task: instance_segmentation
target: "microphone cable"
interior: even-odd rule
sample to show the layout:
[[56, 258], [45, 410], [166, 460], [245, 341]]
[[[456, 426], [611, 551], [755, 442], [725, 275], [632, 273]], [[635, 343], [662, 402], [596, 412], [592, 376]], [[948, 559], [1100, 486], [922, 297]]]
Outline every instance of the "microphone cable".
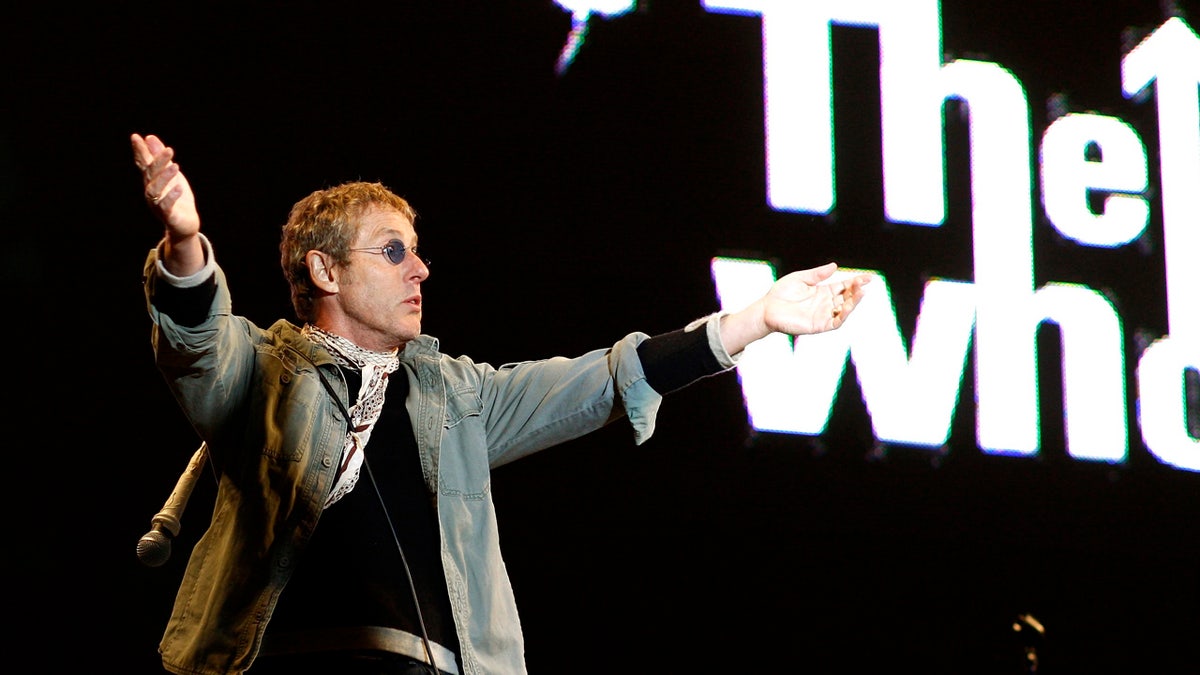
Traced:
[[402, 563], [412, 598], [417, 620], [421, 630], [421, 637], [426, 653], [426, 660], [432, 668], [433, 675], [437, 675], [440, 670], [437, 665], [431, 643], [421, 610], [419, 598], [408, 563], [389, 511], [372, 471], [368, 458], [364, 451], [363, 460], [363, 466], [379, 501], [381, 508]]

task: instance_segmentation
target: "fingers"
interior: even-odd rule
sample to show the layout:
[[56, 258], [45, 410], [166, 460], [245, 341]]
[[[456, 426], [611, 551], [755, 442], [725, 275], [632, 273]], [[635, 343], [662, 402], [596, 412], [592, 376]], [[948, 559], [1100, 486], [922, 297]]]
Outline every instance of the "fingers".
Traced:
[[862, 274], [854, 277], [840, 284], [840, 288], [833, 291], [833, 306], [831, 311], [835, 326], [840, 326], [861, 301], [864, 293], [863, 287], [872, 280], [870, 275]]
[[144, 139], [139, 134], [132, 134], [130, 140], [133, 153], [134, 164], [144, 175], [147, 168], [153, 160], [153, 155], [149, 150]]
[[145, 137], [145, 142], [151, 153], [156, 154], [164, 149], [165, 145], [156, 135], [150, 134]]
[[160, 170], [155, 168], [161, 156], [145, 171], [145, 196], [151, 203], [156, 205], [162, 203], [172, 192], [177, 194], [178, 190], [171, 187], [171, 181], [179, 172], [179, 166], [173, 162]]
[[164, 145], [158, 137], [153, 135], [142, 136], [135, 133], [130, 138], [135, 164], [142, 172], [145, 198], [153, 206], [168, 210], [170, 206], [179, 195], [180, 190], [171, 185], [172, 180], [179, 174], [179, 165], [173, 162], [174, 150]]
[[844, 284], [840, 289], [831, 289], [831, 314], [836, 324], [841, 321], [844, 317], [853, 307], [852, 296], [847, 294], [848, 286]]
[[174, 149], [165, 146], [157, 136], [149, 135], [143, 137], [138, 134], [134, 133], [130, 138], [135, 164], [148, 181], [155, 172], [159, 171], [173, 159]]
[[857, 307], [864, 295], [863, 287], [871, 281], [873, 275], [849, 272], [838, 275], [837, 263], [828, 263], [821, 266], [788, 274], [778, 280], [764, 298], [764, 325], [770, 330], [795, 335], [818, 333], [841, 327]]
[[143, 172], [146, 177], [147, 181], [153, 180], [165, 173], [173, 168], [177, 171], [177, 166], [172, 162], [174, 154], [173, 148], [165, 147], [155, 152], [151, 162], [145, 166]]

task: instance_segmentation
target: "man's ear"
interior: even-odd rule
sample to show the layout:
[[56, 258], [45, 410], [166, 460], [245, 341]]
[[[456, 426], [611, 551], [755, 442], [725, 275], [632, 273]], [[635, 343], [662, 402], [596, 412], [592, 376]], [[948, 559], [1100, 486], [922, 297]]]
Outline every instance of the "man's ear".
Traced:
[[306, 253], [305, 258], [311, 280], [314, 285], [323, 291], [331, 293], [337, 292], [338, 288], [333, 262], [330, 256], [322, 251], [311, 250]]

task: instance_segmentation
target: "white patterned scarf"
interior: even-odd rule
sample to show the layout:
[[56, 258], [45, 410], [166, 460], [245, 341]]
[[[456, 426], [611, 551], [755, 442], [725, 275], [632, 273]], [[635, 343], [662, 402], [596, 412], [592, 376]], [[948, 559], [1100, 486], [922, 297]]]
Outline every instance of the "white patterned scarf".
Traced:
[[334, 485], [323, 507], [328, 508], [353, 489], [359, 477], [364, 455], [364, 449], [369, 439], [372, 429], [382, 410], [389, 374], [397, 370], [399, 366], [399, 350], [380, 352], [364, 349], [345, 338], [328, 332], [307, 323], [301, 330], [303, 335], [325, 348], [340, 366], [361, 372], [361, 384], [356, 401], [350, 409], [351, 421]]

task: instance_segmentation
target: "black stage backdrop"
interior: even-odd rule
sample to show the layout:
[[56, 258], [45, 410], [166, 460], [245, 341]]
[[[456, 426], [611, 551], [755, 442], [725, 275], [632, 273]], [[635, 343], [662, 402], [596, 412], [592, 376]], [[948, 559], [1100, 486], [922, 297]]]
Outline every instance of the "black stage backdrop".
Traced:
[[[425, 290], [426, 327], [447, 352], [497, 364], [604, 347], [629, 331], [663, 332], [718, 309], [711, 258], [748, 250], [788, 271], [827, 262], [887, 271], [901, 333], [911, 340], [923, 286], [930, 278], [972, 279], [966, 126], [947, 119], [947, 224], [939, 229], [887, 224], [882, 210], [877, 32], [840, 26], [833, 29], [838, 203], [829, 216], [773, 210], [766, 199], [761, 21], [757, 15], [710, 12], [699, 2], [638, 2], [591, 17], [583, 46], [562, 73], [554, 68], [573, 25], [572, 14], [554, 2], [437, 2], [41, 3], [5, 20], [0, 173], [10, 353], [18, 368], [11, 414], [10, 588], [17, 639], [9, 651], [49, 672], [159, 673], [156, 649], [188, 552], [210, 516], [212, 481], [196, 488], [169, 563], [152, 569], [138, 563], [134, 548], [199, 442], [153, 367], [140, 266], [160, 232], [145, 210], [127, 142], [130, 132], [157, 133], [176, 148], [242, 314], [263, 325], [293, 314], [277, 260], [277, 236], [291, 203], [314, 189], [350, 179], [381, 180], [416, 205], [422, 247], [435, 262]], [[1064, 110], [1119, 116], [1137, 130], [1149, 149], [1151, 220], [1145, 234], [1126, 247], [1087, 250], [1058, 237], [1035, 207], [1036, 277], [1104, 288], [1124, 320], [1130, 432], [1128, 459], [1116, 463], [1076, 460], [1064, 448], [1057, 338], [1040, 333], [1042, 445], [1036, 457], [993, 456], [975, 446], [972, 368], [968, 362], [949, 442], [936, 450], [877, 443], [850, 365], [827, 431], [818, 437], [753, 430], [736, 373], [710, 378], [667, 398], [653, 440], [637, 448], [623, 423], [496, 471], [492, 488], [535, 674], [650, 671], [1025, 673], [1017, 616], [1029, 613], [1046, 628], [1037, 646], [1043, 674], [1193, 672], [1200, 653], [1198, 601], [1200, 474], [1164, 463], [1147, 451], [1137, 430], [1135, 373], [1141, 348], [1167, 332], [1155, 105], [1121, 95], [1122, 54], [1171, 15], [1200, 19], [1195, 4], [1116, 0], [1022, 3], [949, 0], [941, 7], [944, 57], [1000, 63], [1025, 85], [1035, 139]], [[1188, 415], [1195, 436], [1194, 387]]]

